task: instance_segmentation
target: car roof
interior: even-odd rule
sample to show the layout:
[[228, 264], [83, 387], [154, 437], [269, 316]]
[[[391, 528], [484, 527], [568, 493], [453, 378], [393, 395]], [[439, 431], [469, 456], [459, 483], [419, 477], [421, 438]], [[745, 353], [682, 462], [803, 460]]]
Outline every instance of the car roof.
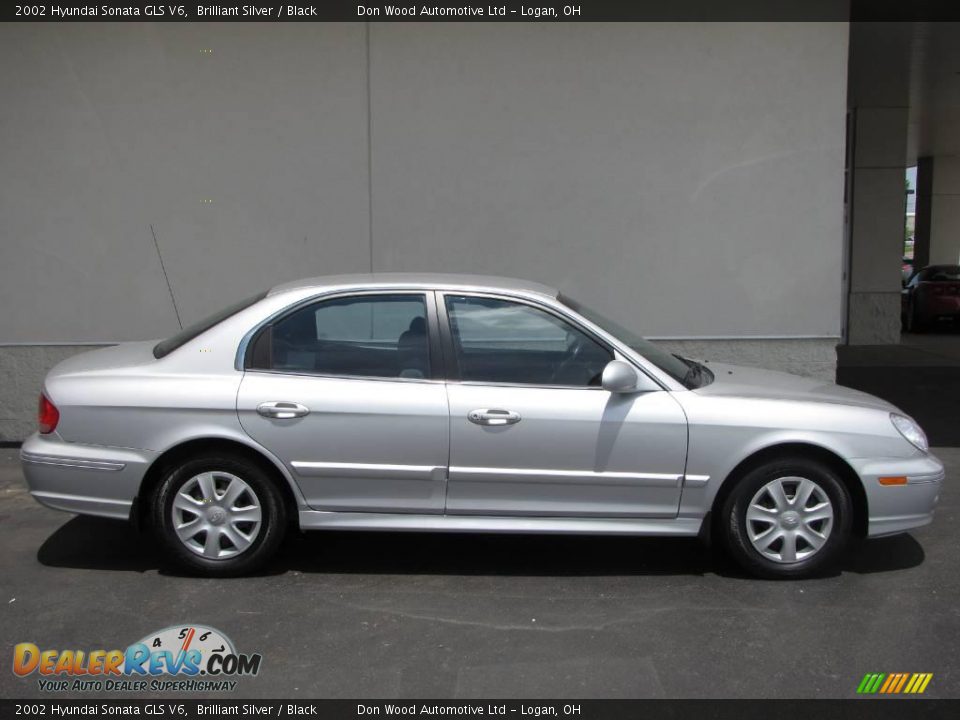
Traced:
[[363, 289], [374, 288], [413, 288], [459, 290], [501, 290], [522, 291], [556, 298], [559, 293], [557, 289], [531, 281], [506, 277], [450, 273], [415, 273], [383, 272], [321, 276], [292, 281], [274, 286], [267, 294], [271, 296], [295, 290], [337, 288]]

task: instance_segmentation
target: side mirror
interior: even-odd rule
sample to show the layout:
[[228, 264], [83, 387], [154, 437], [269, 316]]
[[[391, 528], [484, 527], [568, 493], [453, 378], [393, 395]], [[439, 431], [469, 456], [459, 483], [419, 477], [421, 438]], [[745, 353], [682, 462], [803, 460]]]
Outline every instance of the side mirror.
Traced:
[[605, 367], [602, 374], [601, 384], [604, 389], [612, 393], [628, 393], [645, 392], [660, 389], [645, 376], [640, 374], [633, 366], [624, 361], [615, 359], [610, 361]]

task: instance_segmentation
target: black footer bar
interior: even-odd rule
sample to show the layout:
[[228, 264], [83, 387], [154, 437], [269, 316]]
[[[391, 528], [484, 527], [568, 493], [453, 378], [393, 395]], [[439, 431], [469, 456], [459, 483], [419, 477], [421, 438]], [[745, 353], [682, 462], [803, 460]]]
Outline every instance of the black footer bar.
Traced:
[[162, 720], [181, 718], [323, 718], [327, 720], [362, 720], [392, 718], [482, 718], [486, 720], [543, 720], [547, 718], [565, 718], [573, 720], [765, 720], [890, 720], [902, 718], [932, 720], [960, 717], [960, 700], [913, 699], [787, 700], [488, 700], [449, 701], [445, 700], [255, 700], [221, 699], [117, 700], [44, 698], [33, 700], [0, 700], [0, 718], [147, 717]]

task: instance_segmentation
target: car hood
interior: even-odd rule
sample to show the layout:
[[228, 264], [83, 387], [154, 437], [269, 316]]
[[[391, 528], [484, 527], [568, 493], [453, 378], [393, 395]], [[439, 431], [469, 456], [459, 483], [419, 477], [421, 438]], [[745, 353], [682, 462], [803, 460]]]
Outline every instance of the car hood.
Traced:
[[706, 362], [706, 366], [714, 375], [714, 382], [692, 391], [704, 396], [721, 396], [830, 403], [872, 408], [889, 411], [900, 412], [895, 406], [882, 399], [867, 393], [820, 380], [775, 371], [711, 362]]

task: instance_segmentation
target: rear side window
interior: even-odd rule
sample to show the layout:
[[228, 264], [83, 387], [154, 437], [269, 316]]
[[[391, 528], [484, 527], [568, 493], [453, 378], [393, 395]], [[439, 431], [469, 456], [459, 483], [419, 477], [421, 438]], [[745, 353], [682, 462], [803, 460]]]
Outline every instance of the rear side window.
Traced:
[[200, 321], [183, 329], [178, 333], [156, 345], [153, 350], [154, 357], [160, 359], [223, 321], [258, 302], [266, 296], [266, 291], [234, 304]]
[[385, 294], [337, 298], [308, 305], [280, 319], [263, 330], [253, 342], [248, 368], [329, 375], [416, 379], [429, 378], [431, 374], [425, 296], [421, 294]]

